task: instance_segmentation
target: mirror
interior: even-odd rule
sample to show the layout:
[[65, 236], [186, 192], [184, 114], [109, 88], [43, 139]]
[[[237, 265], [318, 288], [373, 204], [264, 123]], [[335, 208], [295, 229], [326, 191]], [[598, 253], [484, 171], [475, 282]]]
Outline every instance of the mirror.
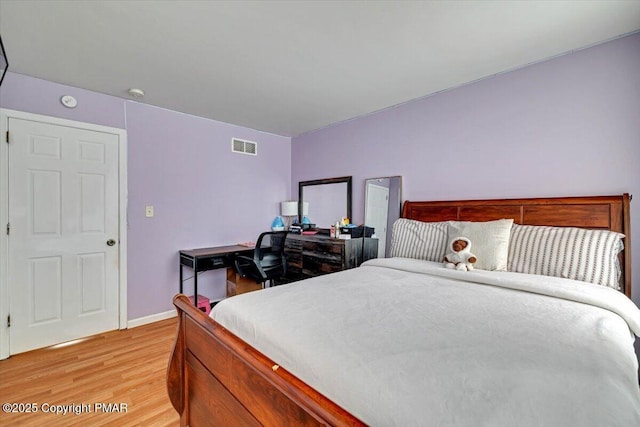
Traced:
[[371, 178], [365, 180], [365, 226], [374, 228], [375, 235], [378, 239], [378, 258], [384, 258], [390, 251], [392, 224], [400, 217], [401, 209], [401, 196], [402, 176], [392, 176], [390, 177]]
[[328, 229], [343, 217], [351, 218], [352, 182], [352, 176], [344, 177], [332, 178], [299, 182], [299, 200], [298, 214], [299, 218], [303, 219], [302, 208], [302, 203], [308, 203], [308, 216], [311, 222], [318, 228]]

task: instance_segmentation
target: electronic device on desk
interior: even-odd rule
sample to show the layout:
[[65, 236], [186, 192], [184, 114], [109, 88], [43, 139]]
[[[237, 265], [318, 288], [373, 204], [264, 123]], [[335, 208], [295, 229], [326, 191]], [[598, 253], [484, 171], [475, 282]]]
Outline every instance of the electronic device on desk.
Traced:
[[309, 232], [317, 230], [315, 224], [309, 223], [295, 223], [291, 225], [289, 229], [290, 233], [293, 233], [300, 234], [304, 232]]
[[340, 231], [341, 235], [346, 234], [351, 235], [352, 238], [356, 238], [363, 237], [370, 237], [374, 234], [374, 228], [366, 226], [360, 225], [362, 226], [355, 226], [351, 224], [347, 226], [340, 227]]

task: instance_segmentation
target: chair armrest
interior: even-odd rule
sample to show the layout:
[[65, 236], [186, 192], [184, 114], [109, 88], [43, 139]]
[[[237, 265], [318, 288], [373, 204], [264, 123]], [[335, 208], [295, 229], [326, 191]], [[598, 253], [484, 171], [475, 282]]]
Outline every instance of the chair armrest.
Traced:
[[255, 282], [261, 283], [267, 280], [267, 277], [261, 266], [252, 258], [245, 256], [239, 255], [234, 258], [234, 266], [236, 271], [244, 278], [248, 277], [257, 281]]

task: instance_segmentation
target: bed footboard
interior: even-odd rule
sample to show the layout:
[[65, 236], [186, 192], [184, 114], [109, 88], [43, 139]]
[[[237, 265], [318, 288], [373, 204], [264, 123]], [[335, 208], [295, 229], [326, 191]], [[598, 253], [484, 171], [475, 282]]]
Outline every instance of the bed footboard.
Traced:
[[331, 425], [342, 426], [359, 426], [364, 424], [340, 407], [292, 375], [194, 307], [185, 295], [177, 295], [173, 301], [178, 313], [178, 324], [176, 340], [168, 365], [167, 378], [168, 393], [172, 404], [180, 416], [182, 426], [216, 425], [269, 426], [295, 425], [300, 426]]

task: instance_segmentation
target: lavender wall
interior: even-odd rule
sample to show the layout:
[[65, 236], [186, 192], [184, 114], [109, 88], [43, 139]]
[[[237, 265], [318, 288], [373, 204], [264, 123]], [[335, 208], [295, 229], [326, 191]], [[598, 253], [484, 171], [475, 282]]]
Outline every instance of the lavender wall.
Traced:
[[[127, 129], [128, 140], [128, 320], [172, 310], [171, 299], [178, 289], [178, 249], [232, 244], [256, 239], [259, 233], [269, 228], [271, 221], [279, 212], [279, 202], [288, 199], [291, 192], [290, 159], [290, 138], [272, 135], [250, 129], [161, 109], [114, 97], [8, 72], [0, 90], [0, 107], [84, 122]], [[200, 273], [199, 292], [215, 299], [225, 294], [226, 278], [222, 270]], [[258, 157], [231, 153], [231, 137], [258, 142]], [[68, 109], [59, 104], [60, 97], [68, 93], [78, 99], [78, 108]], [[145, 205], [155, 206], [155, 217], [145, 218]], [[185, 292], [192, 290], [192, 280], [185, 282]], [[190, 269], [185, 269], [186, 277], [191, 276]]]
[[[128, 211], [129, 231], [129, 318], [166, 311], [171, 307], [170, 302], [178, 287], [178, 250], [192, 248], [234, 244], [257, 239], [259, 233], [268, 229], [274, 217], [279, 214], [279, 202], [290, 197], [290, 139], [241, 127], [181, 114], [132, 102], [126, 105], [127, 129], [129, 141], [129, 207]], [[211, 298], [224, 296], [226, 288], [225, 270], [215, 270], [199, 274], [199, 292]], [[231, 137], [258, 142], [258, 156], [231, 153]], [[145, 218], [145, 205], [155, 206], [155, 217]], [[185, 282], [186, 290], [192, 290], [192, 280]], [[191, 276], [191, 269], [185, 269], [186, 278]]]
[[477, 82], [294, 138], [292, 144], [292, 184], [305, 180], [350, 175], [354, 176], [353, 213], [356, 223], [363, 220], [364, 179], [379, 176], [403, 175], [403, 200], [429, 200], [619, 194], [627, 192], [637, 195], [632, 206], [632, 223], [634, 300], [640, 304], [640, 192], [640, 33]]

